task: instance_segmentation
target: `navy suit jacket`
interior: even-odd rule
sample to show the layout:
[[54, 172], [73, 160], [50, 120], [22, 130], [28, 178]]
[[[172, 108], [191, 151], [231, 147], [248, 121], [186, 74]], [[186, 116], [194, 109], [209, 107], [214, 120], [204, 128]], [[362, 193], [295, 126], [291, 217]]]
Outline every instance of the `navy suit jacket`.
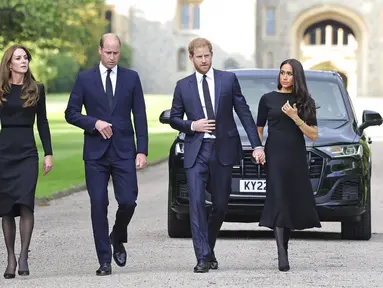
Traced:
[[[248, 136], [250, 142], [253, 148], [262, 146], [259, 137], [253, 117], [243, 95], [237, 78], [235, 74], [231, 72], [218, 70], [214, 69], [215, 97], [216, 137], [216, 152], [219, 160], [222, 165], [232, 165], [238, 162], [242, 154], [242, 148], [239, 134], [234, 120], [233, 107], [241, 122]], [[178, 81], [175, 88], [170, 117], [170, 124], [172, 128], [185, 133], [184, 148], [184, 167], [189, 168], [193, 166], [198, 155], [204, 135], [204, 133], [191, 131], [191, 122], [205, 117], [198, 91], [197, 81], [195, 73], [191, 75]], [[187, 121], [183, 119], [185, 113], [187, 117]]]
[[[141, 153], [148, 154], [148, 132], [146, 110], [144, 98], [140, 79], [138, 73], [132, 70], [118, 66], [116, 86], [111, 109], [102, 82], [98, 64], [97, 66], [87, 71], [80, 72], [72, 90], [68, 104], [65, 113], [65, 117], [67, 122], [84, 130], [83, 160], [92, 160], [101, 158], [109, 146], [114, 145], [117, 153], [123, 159], [135, 159], [137, 153]], [[111, 123], [113, 134], [110, 139], [104, 139], [95, 127], [96, 120], [102, 120]], [[135, 131], [133, 129], [131, 114], [133, 114], [133, 118]], [[84, 104], [86, 115], [81, 113]], [[135, 132], [136, 133], [137, 147], [134, 138]]]

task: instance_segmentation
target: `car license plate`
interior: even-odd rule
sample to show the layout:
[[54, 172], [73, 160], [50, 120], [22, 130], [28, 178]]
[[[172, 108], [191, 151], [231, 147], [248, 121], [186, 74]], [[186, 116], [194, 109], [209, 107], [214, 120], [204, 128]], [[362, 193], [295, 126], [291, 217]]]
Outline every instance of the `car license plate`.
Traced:
[[258, 192], [265, 193], [266, 191], [266, 180], [240, 180], [240, 192]]

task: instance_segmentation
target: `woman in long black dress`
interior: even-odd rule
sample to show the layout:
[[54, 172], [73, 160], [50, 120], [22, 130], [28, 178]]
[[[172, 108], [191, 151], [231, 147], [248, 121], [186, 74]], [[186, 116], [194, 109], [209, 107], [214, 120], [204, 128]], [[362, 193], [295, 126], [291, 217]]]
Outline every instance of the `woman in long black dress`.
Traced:
[[0, 217], [2, 217], [2, 227], [8, 255], [8, 264], [4, 274], [4, 278], [14, 278], [17, 264], [14, 248], [16, 231], [15, 218], [20, 216], [20, 227], [21, 249], [18, 261], [18, 274], [22, 276], [29, 275], [28, 258], [28, 251], [34, 225], [34, 207], [35, 191], [38, 175], [38, 154], [35, 141], [33, 127], [37, 114], [37, 126], [45, 154], [43, 168], [45, 176], [52, 169], [53, 163], [50, 130], [46, 115], [46, 104], [44, 86], [36, 82], [29, 68], [31, 53], [23, 45], [13, 45], [5, 51], [0, 67], [0, 119], [1, 123], [0, 140]]
[[294, 59], [288, 59], [281, 64], [278, 80], [278, 90], [263, 95], [259, 104], [257, 120], [257, 129], [262, 140], [264, 125], [268, 122], [268, 135], [265, 147], [266, 159], [260, 159], [261, 163], [265, 161], [266, 171], [267, 190], [265, 204], [259, 224], [274, 230], [278, 252], [278, 265], [280, 271], [286, 271], [290, 269], [287, 252], [290, 233], [293, 229], [300, 230], [321, 226], [317, 213], [315, 201], [310, 180], [307, 161], [307, 155], [304, 135], [312, 140], [316, 140], [318, 136], [318, 131], [316, 115], [316, 106], [308, 91], [303, 68], [300, 62]]

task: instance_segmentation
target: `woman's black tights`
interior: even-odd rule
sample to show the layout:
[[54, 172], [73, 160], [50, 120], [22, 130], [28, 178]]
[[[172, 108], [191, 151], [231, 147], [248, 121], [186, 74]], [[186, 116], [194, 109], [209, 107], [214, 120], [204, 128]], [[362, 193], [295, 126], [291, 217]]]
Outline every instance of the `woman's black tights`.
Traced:
[[[20, 223], [19, 223], [21, 243], [21, 251], [19, 257], [19, 272], [29, 272], [28, 261], [28, 255], [29, 247], [34, 226], [34, 215], [32, 210], [28, 207], [24, 205], [20, 205]], [[14, 274], [17, 266], [16, 258], [14, 249], [15, 245], [16, 228], [15, 219], [13, 216], [2, 216], [2, 227], [6, 246], [8, 255], [8, 264], [5, 273]]]

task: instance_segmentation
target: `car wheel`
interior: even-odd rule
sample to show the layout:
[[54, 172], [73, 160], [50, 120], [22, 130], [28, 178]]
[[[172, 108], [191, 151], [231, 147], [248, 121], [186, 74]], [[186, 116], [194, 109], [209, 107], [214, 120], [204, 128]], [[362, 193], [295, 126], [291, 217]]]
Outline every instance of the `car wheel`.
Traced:
[[191, 230], [189, 217], [185, 217], [185, 219], [180, 219], [178, 218], [176, 213], [171, 209], [169, 205], [168, 206], [168, 234], [170, 238], [190, 238], [191, 236]]
[[371, 196], [370, 185], [367, 197], [366, 210], [364, 214], [361, 217], [360, 221], [356, 222], [344, 221], [341, 225], [341, 235], [342, 239], [351, 240], [369, 240], [371, 237]]

